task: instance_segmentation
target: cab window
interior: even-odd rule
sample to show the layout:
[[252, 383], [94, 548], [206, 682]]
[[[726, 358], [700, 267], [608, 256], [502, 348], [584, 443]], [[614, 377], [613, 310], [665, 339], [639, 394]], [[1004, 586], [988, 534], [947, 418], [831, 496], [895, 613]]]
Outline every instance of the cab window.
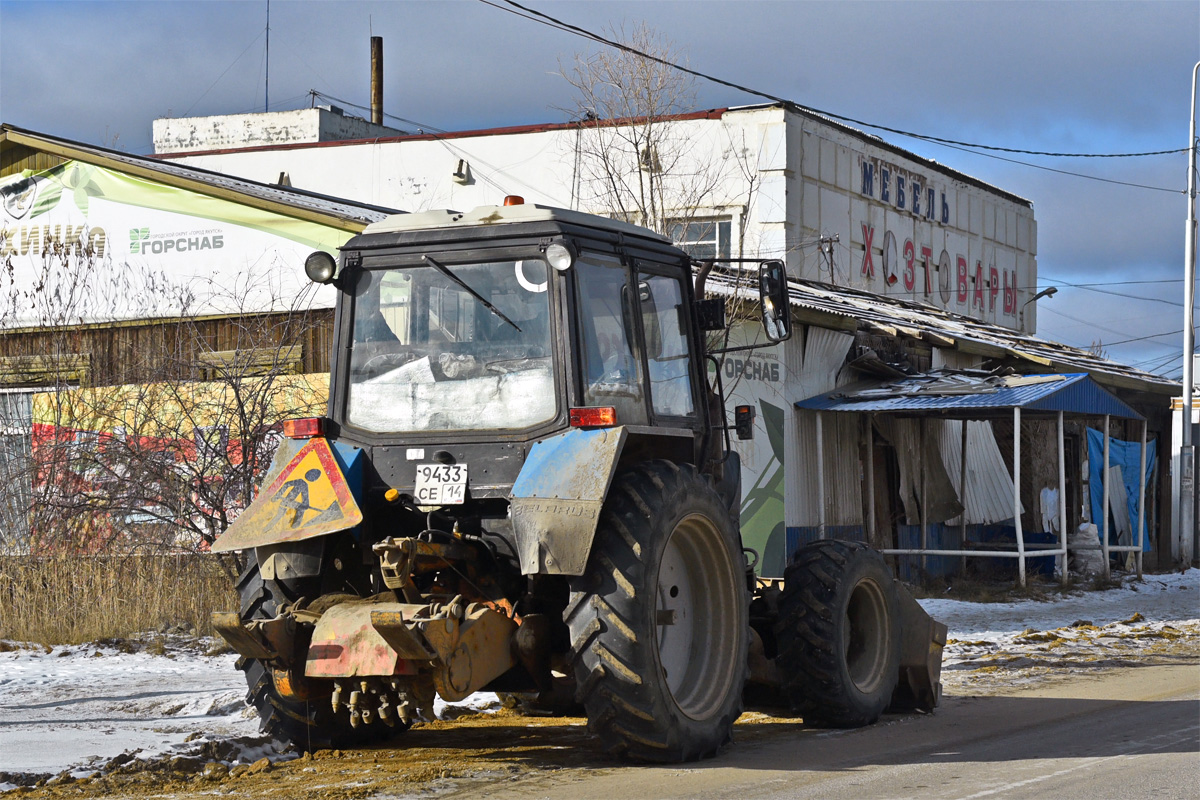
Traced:
[[647, 414], [645, 392], [635, 344], [633, 309], [637, 292], [630, 287], [630, 273], [618, 260], [589, 255], [576, 264], [576, 285], [580, 323], [581, 354], [584, 404], [591, 406], [615, 406], [619, 424], [647, 424]]
[[684, 326], [684, 295], [679, 280], [665, 276], [641, 273], [639, 277], [639, 295], [642, 305], [642, 321], [647, 357], [650, 395], [653, 411], [658, 416], [691, 416], [694, 410], [692, 392], [691, 363], [686, 330]]

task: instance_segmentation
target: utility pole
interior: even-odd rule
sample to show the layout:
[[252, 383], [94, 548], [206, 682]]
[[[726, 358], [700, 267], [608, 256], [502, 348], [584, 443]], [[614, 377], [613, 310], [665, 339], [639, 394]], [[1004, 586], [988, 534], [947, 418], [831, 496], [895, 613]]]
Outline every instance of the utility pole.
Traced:
[[1200, 61], [1193, 68], [1190, 123], [1188, 149], [1189, 155], [1187, 201], [1188, 207], [1185, 242], [1184, 324], [1183, 335], [1183, 401], [1180, 414], [1181, 442], [1179, 461], [1178, 556], [1184, 564], [1190, 564], [1195, 557], [1194, 547], [1196, 534], [1194, 513], [1195, 505], [1194, 444], [1192, 434], [1194, 327], [1193, 311], [1196, 270], [1196, 239], [1197, 229], [1195, 205], [1196, 199], [1196, 103], [1197, 77], [1200, 72]]
[[266, 25], [266, 41], [265, 64], [264, 110], [264, 113], [269, 112], [269, 49], [270, 27], [269, 21], [270, 17], [270, 0], [266, 1], [266, 12], [267, 16]]

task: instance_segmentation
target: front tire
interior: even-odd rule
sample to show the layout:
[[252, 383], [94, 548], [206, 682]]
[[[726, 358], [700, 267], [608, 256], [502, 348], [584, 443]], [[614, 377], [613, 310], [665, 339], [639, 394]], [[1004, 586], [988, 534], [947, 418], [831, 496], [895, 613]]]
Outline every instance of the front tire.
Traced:
[[586, 709], [591, 731], [598, 736], [606, 751], [635, 760], [662, 762], [689, 761], [713, 755], [731, 739], [733, 723], [741, 713], [747, 661], [749, 600], [736, 524], [707, 480], [691, 466], [651, 460], [617, 476], [604, 504], [585, 575], [572, 579], [572, 594], [565, 616], [570, 630], [578, 697]]
[[889, 703], [898, 680], [900, 651], [898, 600], [891, 572], [881, 554], [859, 543], [829, 540], [813, 542], [797, 551], [786, 571], [775, 631], [778, 653], [776, 661], [786, 697], [807, 723], [823, 727], [852, 728], [874, 723]]

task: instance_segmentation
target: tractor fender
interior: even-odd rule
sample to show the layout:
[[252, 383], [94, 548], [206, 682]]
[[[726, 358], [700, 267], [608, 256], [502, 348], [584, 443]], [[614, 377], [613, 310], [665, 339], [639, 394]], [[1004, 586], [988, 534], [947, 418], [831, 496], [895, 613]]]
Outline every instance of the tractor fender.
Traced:
[[253, 501], [215, 541], [211, 548], [213, 552], [225, 552], [293, 543], [352, 528], [361, 523], [363, 517], [358, 501], [361, 495], [364, 456], [361, 450], [316, 437], [303, 441], [285, 439], [277, 450], [262, 487]]
[[601, 511], [627, 436], [626, 427], [613, 428], [573, 428], [538, 442], [533, 445], [513, 486], [510, 497], [510, 512], [522, 574], [583, 575]]

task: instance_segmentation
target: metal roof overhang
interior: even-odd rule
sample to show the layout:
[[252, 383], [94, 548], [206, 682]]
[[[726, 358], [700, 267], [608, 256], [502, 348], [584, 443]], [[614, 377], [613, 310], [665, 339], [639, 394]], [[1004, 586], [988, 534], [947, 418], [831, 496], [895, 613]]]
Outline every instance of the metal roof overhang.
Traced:
[[[1089, 351], [1023, 334], [1019, 331], [938, 308], [932, 305], [892, 296], [879, 295], [859, 289], [789, 278], [790, 301], [796, 321], [826, 328], [851, 332], [860, 330], [922, 341], [934, 347], [951, 348], [969, 354], [1018, 362], [1028, 371], [1069, 374], [1085, 372], [1095, 381], [1107, 387], [1169, 397], [1182, 395], [1181, 383], [1097, 356]], [[745, 276], [719, 266], [707, 278], [707, 291], [722, 296], [736, 295], [749, 300], [757, 299], [757, 294], [745, 285]]]
[[399, 211], [278, 185], [265, 184], [198, 168], [125, 153], [26, 130], [5, 123], [0, 125], [0, 149], [21, 146], [51, 154], [65, 160], [76, 160], [266, 211], [324, 225], [357, 234], [368, 224], [382, 220]]
[[797, 408], [815, 411], [881, 413], [912, 417], [929, 416], [958, 419], [976, 419], [1005, 416], [1015, 408], [1028, 412], [1054, 414], [1060, 411], [1069, 416], [1109, 416], [1138, 420], [1144, 419], [1140, 414], [1092, 380], [1087, 374], [1035, 375], [1036, 380], [1018, 379], [1007, 385], [999, 378], [984, 388], [978, 381], [979, 390], [971, 391], [967, 383], [957, 388], [918, 388], [919, 381], [929, 376], [916, 376], [898, 381], [880, 381], [853, 385], [795, 402]]

